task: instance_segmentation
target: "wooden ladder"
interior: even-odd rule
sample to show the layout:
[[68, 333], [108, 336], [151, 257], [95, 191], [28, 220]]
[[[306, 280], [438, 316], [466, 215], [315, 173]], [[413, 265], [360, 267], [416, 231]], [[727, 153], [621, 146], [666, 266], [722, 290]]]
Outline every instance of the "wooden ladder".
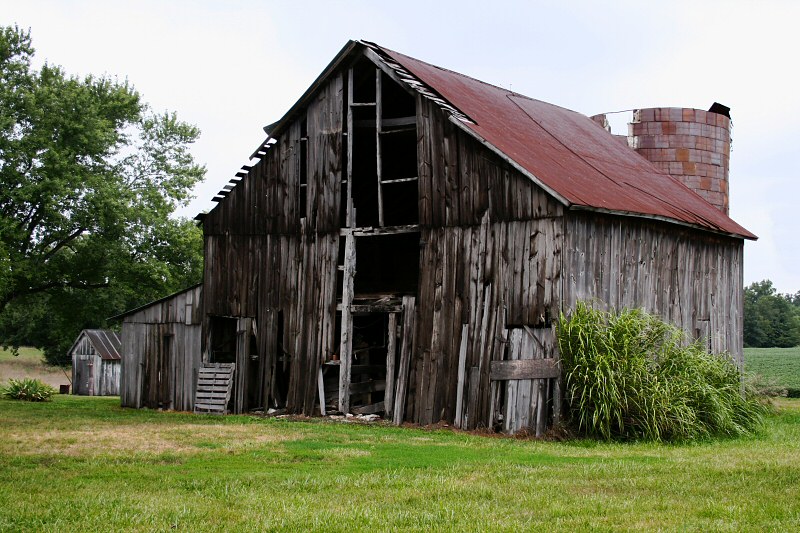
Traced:
[[199, 370], [195, 396], [194, 413], [221, 414], [228, 414], [227, 408], [231, 395], [235, 363], [218, 363], [210, 364], [204, 363]]

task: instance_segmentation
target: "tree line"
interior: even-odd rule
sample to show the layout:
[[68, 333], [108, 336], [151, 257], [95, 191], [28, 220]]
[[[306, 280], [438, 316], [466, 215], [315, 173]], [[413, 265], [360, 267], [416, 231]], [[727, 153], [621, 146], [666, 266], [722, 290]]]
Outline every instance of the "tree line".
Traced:
[[30, 30], [0, 26], [0, 343], [4, 346], [32, 345], [43, 348], [48, 363], [68, 363], [67, 351], [81, 329], [108, 326], [106, 318], [201, 281], [202, 272], [202, 233], [191, 220], [173, 217], [175, 210], [191, 200], [191, 189], [204, 178], [205, 168], [194, 160], [189, 148], [201, 133], [197, 127], [180, 121], [174, 112], [154, 112], [130, 83], [105, 76], [71, 76], [58, 66], [46, 63], [40, 68], [31, 67], [34, 54]]
[[800, 291], [793, 294], [779, 294], [770, 280], [763, 280], [752, 284], [744, 289], [744, 344], [748, 347], [792, 347], [800, 345]]

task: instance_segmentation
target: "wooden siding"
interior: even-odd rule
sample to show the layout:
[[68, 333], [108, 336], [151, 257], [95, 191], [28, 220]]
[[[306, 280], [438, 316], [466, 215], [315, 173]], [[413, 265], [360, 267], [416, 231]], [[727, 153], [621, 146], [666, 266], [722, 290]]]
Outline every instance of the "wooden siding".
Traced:
[[[335, 337], [337, 264], [339, 240], [343, 137], [343, 76], [333, 77], [309, 105], [304, 116], [298, 118], [205, 219], [204, 316], [247, 317], [253, 321], [261, 362], [264, 406], [269, 405], [272, 379], [279, 355], [290, 357], [290, 378], [286, 409], [311, 415], [315, 407], [318, 369], [325, 358], [338, 351], [338, 341]], [[299, 205], [301, 143], [307, 143], [307, 201], [304, 207]], [[235, 393], [235, 413], [247, 409], [240, 380], [240, 391]], [[301, 137], [300, 122], [304, 117], [308, 135]], [[247, 367], [237, 366], [237, 372], [244, 374]]]
[[604, 307], [623, 308], [643, 308], [677, 325], [695, 337], [707, 337], [712, 353], [730, 352], [738, 364], [742, 365], [743, 283], [743, 241], [666, 223], [633, 218], [572, 211], [566, 219], [564, 261], [564, 306], [571, 309], [578, 300], [595, 301]]
[[197, 368], [200, 366], [202, 349], [201, 345], [202, 287], [198, 286], [166, 299], [156, 302], [124, 317], [122, 328], [122, 374], [120, 395], [122, 406], [172, 409], [186, 411], [192, 410]]
[[[508, 327], [515, 326], [547, 327], [560, 309], [563, 210], [560, 205], [518, 172], [505, 164], [450, 123], [438, 107], [426, 100], [419, 100], [418, 128], [421, 132], [418, 150], [420, 173], [420, 213], [423, 229], [421, 238], [420, 283], [417, 310], [413, 387], [407, 412], [415, 423], [428, 424], [444, 420], [466, 428], [492, 425], [490, 363], [507, 358]], [[555, 340], [548, 336], [545, 351], [552, 356]]]

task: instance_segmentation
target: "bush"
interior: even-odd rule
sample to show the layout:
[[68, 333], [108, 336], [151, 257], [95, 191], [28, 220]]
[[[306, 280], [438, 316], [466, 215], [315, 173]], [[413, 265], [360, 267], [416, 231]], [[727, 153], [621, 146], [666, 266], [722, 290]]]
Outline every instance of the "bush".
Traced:
[[759, 425], [768, 409], [747, 387], [743, 395], [739, 371], [727, 356], [708, 354], [700, 342], [687, 343], [682, 330], [640, 310], [602, 312], [580, 301], [569, 318], [561, 314], [558, 326], [558, 339], [565, 379], [566, 401], [571, 421], [579, 433], [605, 439], [632, 439], [680, 441], [712, 437], [751, 434]]
[[56, 393], [55, 389], [39, 380], [35, 379], [26, 378], [19, 380], [11, 378], [7, 387], [2, 388], [2, 394], [5, 398], [21, 400], [34, 402], [49, 401], [51, 396]]

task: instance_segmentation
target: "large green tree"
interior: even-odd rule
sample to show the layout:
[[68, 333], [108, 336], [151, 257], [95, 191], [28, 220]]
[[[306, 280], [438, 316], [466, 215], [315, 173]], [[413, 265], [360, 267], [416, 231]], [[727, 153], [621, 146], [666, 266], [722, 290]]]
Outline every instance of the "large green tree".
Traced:
[[68, 75], [59, 67], [47, 64], [36, 70], [30, 65], [34, 52], [29, 31], [8, 27], [0, 28], [0, 341], [12, 344], [32, 342], [45, 348], [48, 360], [57, 361], [81, 327], [101, 327], [106, 316], [199, 281], [202, 261], [202, 235], [189, 221], [169, 217], [190, 199], [191, 188], [203, 178], [205, 168], [195, 162], [188, 148], [200, 134], [196, 127], [179, 121], [174, 113], [153, 114], [129, 82], [90, 76], [81, 78]]
[[770, 280], [765, 280], [751, 284], [744, 290], [744, 345], [754, 347], [791, 347], [800, 345], [800, 314], [794, 302], [798, 295], [778, 294]]

